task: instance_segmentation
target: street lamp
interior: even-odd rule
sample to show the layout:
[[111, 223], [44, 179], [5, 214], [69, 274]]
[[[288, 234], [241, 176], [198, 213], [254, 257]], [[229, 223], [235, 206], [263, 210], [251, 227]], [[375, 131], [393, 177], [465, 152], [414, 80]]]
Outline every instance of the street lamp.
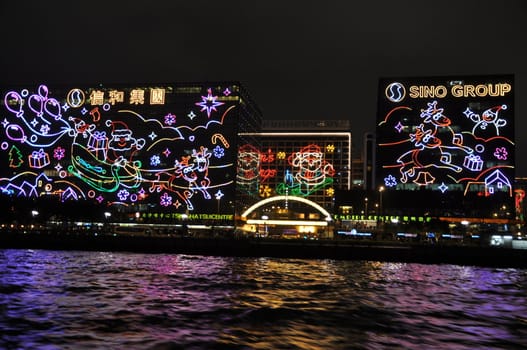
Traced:
[[262, 220], [264, 220], [264, 228], [265, 236], [267, 236], [268, 230], [266, 219], [267, 220], [270, 218], [266, 215], [261, 216]]
[[384, 186], [380, 186], [379, 189], [379, 212], [380, 216], [383, 216], [383, 203], [382, 201], [383, 197], [383, 193], [385, 189]]
[[215, 197], [217, 201], [217, 212], [219, 215], [220, 209], [220, 202], [222, 198], [224, 195], [221, 190], [218, 190], [216, 194], [215, 192]]
[[368, 217], [368, 199], [366, 196], [364, 200], [365, 202], [365, 219], [369, 218]]
[[330, 235], [331, 231], [330, 224], [332, 220], [333, 219], [329, 216], [325, 218], [326, 224], [327, 222], [325, 233], [326, 238], [333, 237], [333, 235]]
[[187, 223], [188, 215], [187, 213], [183, 213], [181, 216], [182, 222], [182, 233], [184, 236], [188, 236], [189, 234], [188, 226]]

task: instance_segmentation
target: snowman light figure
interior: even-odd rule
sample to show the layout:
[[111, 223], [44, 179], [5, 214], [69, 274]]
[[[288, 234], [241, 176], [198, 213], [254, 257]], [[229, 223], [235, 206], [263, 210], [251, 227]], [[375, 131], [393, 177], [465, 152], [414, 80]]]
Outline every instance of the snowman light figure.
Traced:
[[499, 112], [507, 109], [507, 105], [502, 105], [493, 107], [486, 110], [480, 115], [467, 108], [464, 113], [471, 121], [475, 123], [472, 132], [475, 136], [481, 137], [490, 136], [500, 136], [500, 128], [506, 125], [507, 123], [506, 119], [499, 118]]

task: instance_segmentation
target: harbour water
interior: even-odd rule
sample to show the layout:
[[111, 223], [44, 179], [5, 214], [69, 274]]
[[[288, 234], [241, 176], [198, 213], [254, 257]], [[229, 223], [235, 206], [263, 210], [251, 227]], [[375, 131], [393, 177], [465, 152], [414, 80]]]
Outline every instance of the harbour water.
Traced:
[[9, 349], [384, 349], [518, 349], [527, 347], [527, 269], [521, 269], [386, 262], [272, 258], [215, 257], [196, 255], [5, 249], [0, 251], [0, 348]]

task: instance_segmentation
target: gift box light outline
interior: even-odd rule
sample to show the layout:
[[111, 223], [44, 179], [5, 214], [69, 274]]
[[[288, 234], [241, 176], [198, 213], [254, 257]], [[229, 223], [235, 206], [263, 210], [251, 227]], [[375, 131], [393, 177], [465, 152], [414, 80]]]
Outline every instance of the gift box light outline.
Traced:
[[472, 154], [465, 157], [463, 165], [468, 169], [472, 171], [481, 171], [483, 167], [483, 161], [479, 155], [474, 155]]
[[107, 155], [107, 150], [106, 145], [107, 147], [108, 138], [105, 131], [94, 131], [94, 132], [90, 134], [90, 138], [89, 138], [87, 147], [90, 151], [94, 151], [96, 156], [94, 157], [99, 158], [99, 151], [102, 151], [103, 159], [105, 159]]
[[28, 157], [29, 159], [29, 163], [31, 168], [39, 169], [44, 167], [50, 164], [49, 154], [46, 151], [45, 153], [42, 147], [41, 149], [37, 151], [33, 151]]

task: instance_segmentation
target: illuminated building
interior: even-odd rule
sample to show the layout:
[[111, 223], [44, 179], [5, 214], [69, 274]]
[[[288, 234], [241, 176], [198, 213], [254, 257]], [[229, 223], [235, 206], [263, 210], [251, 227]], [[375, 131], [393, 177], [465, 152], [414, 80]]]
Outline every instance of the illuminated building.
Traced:
[[211, 83], [78, 86], [50, 86], [42, 84], [2, 88], [0, 112], [0, 188], [3, 196], [7, 220], [22, 220], [27, 207], [40, 205], [38, 217], [59, 220], [98, 220], [103, 216], [119, 222], [172, 223], [187, 219], [199, 222], [222, 222], [233, 223], [238, 199], [236, 189], [236, 167], [239, 142], [247, 143], [246, 139], [238, 140], [238, 132], [258, 132], [261, 122], [261, 113], [242, 86], [234, 82]]
[[513, 207], [514, 199], [513, 191], [515, 146], [514, 131], [514, 77], [510, 75], [493, 76], [430, 77], [420, 78], [397, 78], [381, 79], [379, 83], [377, 130], [377, 174], [378, 186], [384, 186], [386, 199], [401, 211], [409, 213], [425, 209], [430, 215], [468, 217], [489, 217], [499, 206]]
[[388, 78], [379, 80], [377, 124], [374, 155], [363, 162], [372, 160], [374, 180], [368, 183], [368, 170], [365, 171], [365, 185], [363, 189], [355, 188], [348, 192], [337, 192], [335, 200], [338, 209], [336, 218], [347, 224], [392, 232], [410, 232], [414, 234], [442, 234], [460, 237], [490, 237], [493, 233], [517, 230], [523, 221], [522, 206], [524, 191], [515, 184], [514, 77], [510, 75], [490, 76], [404, 78]]
[[351, 188], [351, 135], [349, 121], [297, 120], [267, 120], [262, 123], [262, 133], [242, 134], [241, 137], [254, 136], [259, 145], [250, 144], [240, 145], [239, 170], [239, 182], [244, 184], [247, 192], [257, 193], [261, 200], [277, 197], [284, 200], [272, 204], [278, 210], [282, 209], [282, 217], [300, 219], [326, 219], [319, 211], [307, 209], [304, 213], [300, 208], [292, 212], [292, 207], [300, 203], [293, 200], [288, 201], [287, 198], [297, 197], [306, 199], [319, 206], [329, 213], [333, 211], [335, 191]]
[[515, 179], [515, 213], [516, 217], [520, 222], [525, 223], [526, 214], [525, 197], [527, 189], [527, 178], [521, 177]]
[[364, 160], [363, 169], [363, 178], [364, 184], [363, 188], [369, 190], [375, 190], [376, 182], [376, 174], [375, 170], [376, 164], [376, 151], [375, 153], [376, 141], [374, 133], [365, 133], [363, 143], [363, 162]]
[[359, 158], [352, 158], [352, 170], [351, 172], [352, 176], [352, 188], [363, 188], [364, 184], [364, 158], [362, 154]]

